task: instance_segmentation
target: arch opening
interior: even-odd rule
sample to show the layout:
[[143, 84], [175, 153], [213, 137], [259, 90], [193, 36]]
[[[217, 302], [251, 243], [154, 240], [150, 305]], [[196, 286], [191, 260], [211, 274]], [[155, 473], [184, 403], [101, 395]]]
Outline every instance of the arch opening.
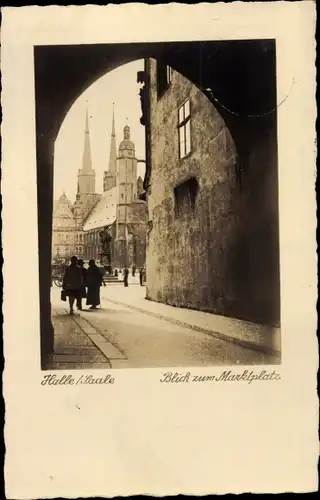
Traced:
[[[146, 173], [144, 184], [149, 207], [148, 235], [149, 245], [157, 245], [155, 235], [165, 223], [167, 229], [175, 223], [172, 213], [174, 188], [164, 181], [162, 197], [157, 196], [153, 188], [161, 178], [161, 161], [155, 161], [162, 146], [155, 114], [161, 115], [169, 130], [173, 114], [177, 116], [180, 103], [175, 95], [176, 110], [172, 115], [164, 109], [163, 103], [168, 99], [162, 77], [152, 89], [150, 65], [152, 59], [178, 73], [193, 86], [196, 98], [195, 116], [201, 116], [201, 103], [208, 102], [214, 109], [222, 130], [205, 136], [210, 144], [210, 152], [206, 152], [207, 158], [215, 150], [224, 152], [224, 177], [217, 175], [214, 180], [208, 175], [199, 180], [199, 192], [206, 193], [207, 208], [202, 204], [203, 219], [199, 219], [202, 230], [219, 235], [219, 243], [224, 239], [224, 226], [214, 226], [210, 215], [223, 205], [227, 213], [219, 213], [219, 221], [233, 213], [233, 229], [227, 240], [232, 242], [225, 253], [220, 249], [226, 260], [218, 264], [229, 284], [213, 287], [207, 279], [205, 286], [194, 284], [202, 289], [194, 306], [206, 310], [257, 321], [275, 324], [279, 323], [278, 230], [276, 113], [264, 113], [275, 105], [275, 49], [273, 41], [225, 42], [190, 42], [162, 44], [131, 44], [127, 46], [72, 47], [62, 48], [40, 48], [35, 58], [36, 74], [37, 155], [38, 181], [39, 229], [39, 247], [43, 319], [50, 306], [44, 269], [49, 253], [44, 240], [48, 241], [50, 216], [48, 207], [52, 206], [52, 153], [54, 139], [68, 110], [87, 86], [103, 74], [134, 60], [145, 58], [146, 63], [138, 78], [147, 90], [147, 99], [141, 95], [143, 124], [146, 132]], [[169, 290], [164, 297], [150, 285], [148, 292], [149, 297], [185, 307], [193, 298], [189, 282], [180, 283], [180, 289], [174, 283], [175, 275], [163, 272], [162, 290]], [[198, 168], [193, 156], [187, 153], [179, 161], [180, 170], [188, 167], [192, 174]], [[203, 246], [212, 248], [204, 266], [203, 275], [212, 273], [209, 263], [217, 253], [213, 243], [214, 238], [209, 239]], [[196, 245], [196, 228], [189, 226], [188, 242]], [[253, 276], [262, 271], [261, 258], [268, 263], [259, 283]], [[60, 68], [73, 58], [72, 66], [63, 76]], [[194, 276], [196, 259], [190, 255], [189, 265]], [[43, 353], [50, 352], [50, 342], [44, 339]], [[190, 127], [200, 136], [197, 121], [193, 120]], [[176, 170], [172, 165], [166, 171], [170, 180]], [[260, 285], [272, 267], [267, 286]], [[152, 108], [150, 93], [154, 90], [157, 96]], [[186, 126], [179, 147], [186, 144]], [[159, 263], [153, 261], [152, 266], [159, 276]], [[256, 71], [252, 72], [252, 60], [259, 61]], [[169, 133], [164, 133], [162, 139], [170, 145]], [[42, 319], [41, 331], [48, 330], [48, 324]], [[158, 138], [158, 151], [149, 145]], [[44, 60], [45, 49], [53, 50], [52, 54]], [[182, 177], [177, 175], [173, 182], [183, 183]], [[80, 59], [87, 62], [80, 68], [76, 64]], [[264, 242], [266, 250], [256, 243], [260, 240]], [[61, 81], [65, 83], [63, 92], [55, 92], [62, 88]], [[193, 205], [194, 210], [198, 203], [198, 194]], [[92, 58], [87, 58], [90, 51], [96, 55]], [[170, 261], [167, 269], [175, 268]], [[259, 301], [264, 304], [259, 311]], [[189, 290], [184, 296], [181, 290]], [[256, 223], [251, 214], [255, 213]], [[241, 276], [241, 268], [246, 276]], [[240, 224], [234, 222], [238, 217]], [[48, 80], [50, 74], [55, 76]]]

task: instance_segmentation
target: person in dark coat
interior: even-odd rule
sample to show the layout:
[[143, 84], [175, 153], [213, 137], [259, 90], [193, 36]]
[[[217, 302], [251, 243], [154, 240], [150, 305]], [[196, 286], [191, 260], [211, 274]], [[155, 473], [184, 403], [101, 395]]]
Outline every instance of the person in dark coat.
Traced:
[[142, 266], [139, 271], [139, 274], [140, 286], [143, 286], [144, 270], [144, 269]]
[[135, 277], [136, 267], [134, 264], [132, 267], [132, 276]]
[[73, 309], [74, 301], [78, 299], [81, 294], [83, 283], [82, 271], [78, 265], [78, 260], [76, 256], [71, 257], [71, 264], [67, 267], [63, 278], [63, 282], [62, 287], [65, 293], [65, 296], [69, 298], [70, 314], [73, 315]]
[[100, 289], [102, 282], [102, 276], [100, 270], [96, 265], [94, 260], [92, 258], [89, 262], [89, 267], [86, 272], [87, 295], [87, 299], [86, 304], [91, 306], [90, 309], [96, 309], [99, 304], [100, 306]]
[[124, 286], [127, 287], [128, 287], [128, 283], [129, 269], [126, 267], [125, 267], [123, 272], [124, 280]]
[[81, 259], [78, 260], [78, 265], [80, 268], [82, 272], [83, 282], [81, 292], [78, 298], [77, 299], [77, 306], [78, 310], [82, 310], [82, 300], [84, 297], [85, 299], [87, 295], [86, 292], [86, 270], [84, 266], [84, 261]]

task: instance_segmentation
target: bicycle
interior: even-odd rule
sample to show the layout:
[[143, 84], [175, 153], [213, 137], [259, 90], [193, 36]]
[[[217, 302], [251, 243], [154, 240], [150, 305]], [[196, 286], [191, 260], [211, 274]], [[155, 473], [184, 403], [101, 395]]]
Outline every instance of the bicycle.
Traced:
[[62, 287], [63, 283], [63, 280], [60, 278], [53, 278], [53, 283], [58, 287]]

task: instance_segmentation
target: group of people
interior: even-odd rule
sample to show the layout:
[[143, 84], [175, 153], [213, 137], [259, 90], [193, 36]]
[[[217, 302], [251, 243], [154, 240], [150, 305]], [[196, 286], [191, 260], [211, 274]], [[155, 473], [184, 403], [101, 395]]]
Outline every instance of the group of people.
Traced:
[[[139, 276], [140, 286], [143, 286], [146, 280], [146, 271], [145, 267], [141, 267], [139, 271]], [[128, 279], [129, 275], [129, 270], [126, 266], [123, 271], [123, 275], [124, 285], [126, 287], [130, 286], [129, 285]], [[137, 266], [132, 266], [132, 276], [135, 277], [136, 267]]]
[[[119, 274], [123, 274], [123, 282], [125, 287], [129, 287], [129, 268], [125, 266], [123, 270], [119, 269], [120, 270], [116, 269], [114, 271], [114, 276], [119, 276]], [[139, 276], [140, 286], [144, 286], [146, 279], [146, 268], [142, 266], [139, 270]], [[134, 264], [132, 267], [132, 276], [135, 277], [136, 270], [136, 266]]]
[[[78, 310], [82, 310], [82, 300], [86, 298], [86, 305], [90, 305], [89, 309], [96, 309], [100, 304], [100, 288], [103, 283], [103, 275], [93, 259], [89, 260], [89, 265], [87, 269], [84, 266], [84, 261], [74, 256], [71, 259], [71, 264], [66, 268], [63, 279], [61, 300], [69, 299], [70, 313], [72, 316], [75, 302]], [[140, 285], [143, 286], [146, 278], [146, 272], [145, 267], [141, 267], [139, 271]], [[123, 273], [124, 286], [128, 287], [129, 268], [125, 267]], [[132, 274], [134, 277], [136, 268], [133, 265]]]
[[74, 309], [74, 302], [79, 310], [82, 310], [82, 299], [86, 299], [86, 305], [90, 305], [89, 309], [96, 309], [99, 304], [100, 306], [100, 289], [102, 282], [102, 274], [92, 258], [89, 262], [88, 270], [84, 266], [84, 261], [74, 256], [71, 259], [71, 264], [67, 267], [63, 278], [62, 291], [62, 296], [65, 300], [68, 296], [70, 309], [70, 313], [72, 316]]

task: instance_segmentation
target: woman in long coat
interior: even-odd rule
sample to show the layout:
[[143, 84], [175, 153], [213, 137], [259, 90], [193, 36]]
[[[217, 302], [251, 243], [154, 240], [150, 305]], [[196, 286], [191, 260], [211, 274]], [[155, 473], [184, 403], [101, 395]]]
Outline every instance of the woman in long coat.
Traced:
[[90, 309], [96, 309], [99, 304], [100, 306], [100, 289], [102, 282], [102, 277], [101, 273], [99, 269], [96, 265], [93, 259], [89, 261], [89, 267], [86, 273], [87, 295], [87, 300], [86, 304], [91, 306]]

